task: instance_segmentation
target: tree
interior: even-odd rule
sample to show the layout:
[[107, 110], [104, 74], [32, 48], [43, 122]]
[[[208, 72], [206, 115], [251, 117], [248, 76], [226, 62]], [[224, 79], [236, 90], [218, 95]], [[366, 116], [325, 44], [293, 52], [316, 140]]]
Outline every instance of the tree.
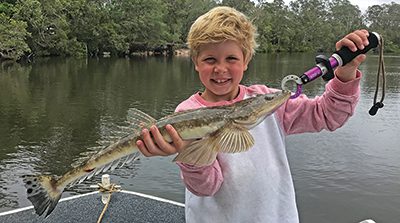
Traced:
[[253, 15], [255, 11], [255, 5], [253, 1], [249, 0], [222, 0], [220, 4], [221, 5], [228, 6], [232, 7], [241, 12], [249, 16]]
[[166, 7], [166, 12], [164, 16], [164, 23], [165, 23], [167, 27], [166, 34], [167, 34], [166, 39], [167, 42], [174, 42], [181, 43], [185, 42], [185, 35], [181, 32], [184, 28], [185, 23], [185, 19], [188, 15], [187, 0], [164, 0]]
[[69, 33], [69, 25], [63, 12], [63, 6], [65, 3], [60, 0], [50, 0], [46, 1], [30, 0], [18, 0], [16, 4], [16, 11], [13, 18], [24, 21], [28, 24], [27, 31], [31, 34], [28, 43], [30, 47], [35, 54], [40, 56], [63, 55], [67, 55], [67, 51], [69, 43], [68, 35]]
[[3, 13], [0, 13], [0, 61], [7, 59], [18, 60], [26, 53], [30, 51], [30, 50], [26, 42], [26, 38], [29, 34], [26, 30], [27, 24], [24, 22], [15, 20]]
[[331, 41], [326, 38], [326, 34], [331, 32], [331, 28], [327, 16], [328, 13], [327, 8], [327, 1], [317, 0], [298, 0], [290, 3], [291, 10], [294, 12], [295, 16], [293, 21], [295, 22], [297, 27], [295, 37], [296, 42], [298, 42], [300, 51], [306, 51], [325, 50], [327, 45]]
[[126, 42], [130, 44], [135, 42], [146, 43], [150, 45], [156, 45], [165, 42], [165, 35], [167, 27], [163, 20], [166, 12], [166, 7], [163, 1], [157, 0], [117, 0], [113, 2], [114, 8], [112, 18], [120, 24], [120, 30], [118, 30], [118, 34], [124, 35]]
[[347, 0], [335, 0], [337, 1], [332, 1], [328, 3], [329, 7], [329, 21], [331, 28], [331, 32], [326, 34], [330, 35], [330, 39], [338, 39], [340, 37], [357, 29], [365, 28], [365, 25], [363, 23], [361, 11], [359, 10], [358, 6], [353, 5]]
[[1, 2], [0, 5], [0, 13], [4, 13], [6, 16], [11, 17], [14, 13], [13, 5], [9, 3], [5, 2]]
[[271, 3], [265, 2], [260, 4], [254, 17], [254, 21], [258, 31], [259, 36], [258, 40], [260, 45], [259, 50], [263, 52], [269, 51], [274, 52], [291, 51], [292, 49], [290, 44], [293, 33], [294, 28], [291, 20], [293, 17], [293, 13], [290, 12], [288, 8], [285, 4], [283, 0], [275, 0]]
[[24, 53], [31, 52], [38, 56], [83, 56], [90, 55], [94, 56], [105, 51], [122, 56], [139, 47], [144, 51], [168, 43], [185, 43], [189, 29], [195, 20], [201, 15], [217, 5], [224, 5], [233, 7], [247, 15], [256, 25], [258, 32], [259, 51], [266, 52], [299, 52], [332, 51], [337, 40], [344, 35], [354, 30], [367, 27], [372, 31], [376, 31], [385, 38], [385, 52], [400, 52], [400, 4], [393, 3], [370, 6], [363, 16], [358, 7], [353, 5], [347, 0], [301, 0], [291, 1], [288, 6], [284, 0], [269, 1], [265, 0], [125, 0], [5, 0], [0, 2], [0, 34], [2, 58], [9, 57], [15, 59], [20, 58]]
[[217, 3], [213, 0], [187, 0], [185, 4], [186, 4], [186, 10], [185, 17], [182, 22], [182, 27], [180, 31], [181, 35], [181, 41], [186, 43], [187, 35], [191, 26], [196, 19], [201, 15], [205, 13], [215, 6], [217, 6]]
[[105, 51], [112, 51], [117, 52], [126, 48], [127, 48], [121, 41], [117, 33], [118, 26], [111, 17], [112, 5], [107, 2], [101, 1], [79, 0], [68, 0], [66, 7], [66, 16], [71, 28], [70, 38], [74, 38], [77, 43], [77, 46], [74, 51], [89, 54], [93, 56], [96, 56], [98, 52]]
[[391, 4], [373, 5], [368, 8], [366, 14], [366, 20], [369, 25], [369, 29], [379, 33], [383, 36], [385, 43], [385, 52], [400, 52], [400, 5], [393, 2]]

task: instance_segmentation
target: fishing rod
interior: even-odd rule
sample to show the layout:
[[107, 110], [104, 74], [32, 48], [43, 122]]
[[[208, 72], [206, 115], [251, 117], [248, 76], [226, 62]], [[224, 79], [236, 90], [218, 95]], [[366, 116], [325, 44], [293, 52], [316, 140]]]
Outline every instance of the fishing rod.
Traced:
[[[385, 89], [385, 85], [383, 57], [383, 39], [378, 33], [374, 32], [369, 32], [368, 39], [369, 43], [363, 50], [359, 49], [355, 52], [351, 51], [348, 47], [343, 47], [339, 50], [333, 53], [329, 58], [323, 55], [316, 56], [316, 65], [302, 74], [301, 76], [293, 75], [289, 75], [283, 78], [281, 85], [283, 90], [289, 90], [288, 85], [289, 82], [293, 82], [296, 86], [296, 90], [294, 94], [289, 98], [293, 99], [298, 97], [302, 92], [302, 87], [306, 84], [318, 78], [318, 77], [322, 77], [326, 82], [334, 78], [334, 71], [337, 67], [344, 66], [358, 56], [358, 55], [367, 53], [368, 51], [379, 46], [380, 46], [378, 77], [377, 80], [377, 86], [374, 98], [374, 102], [372, 107], [368, 113], [372, 116], [376, 114], [378, 109], [383, 107], [383, 102]], [[382, 71], [383, 84], [382, 97], [379, 102], [376, 101], [379, 85], [379, 76]]]

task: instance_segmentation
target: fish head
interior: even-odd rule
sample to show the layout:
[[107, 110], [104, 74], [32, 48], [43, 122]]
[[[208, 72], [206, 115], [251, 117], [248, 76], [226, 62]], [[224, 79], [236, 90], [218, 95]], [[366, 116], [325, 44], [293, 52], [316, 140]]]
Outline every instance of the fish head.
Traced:
[[288, 91], [279, 91], [271, 93], [265, 94], [260, 94], [254, 97], [244, 100], [240, 104], [238, 103], [234, 110], [231, 114], [231, 118], [235, 121], [234, 122], [245, 126], [250, 129], [257, 125], [267, 117], [273, 113], [290, 98], [292, 92]]
[[277, 92], [266, 94], [259, 96], [264, 100], [259, 103], [256, 103], [254, 107], [255, 107], [255, 111], [257, 111], [261, 114], [258, 115], [267, 115], [271, 114], [275, 111], [284, 103], [289, 99], [291, 95], [291, 91], [277, 91]]

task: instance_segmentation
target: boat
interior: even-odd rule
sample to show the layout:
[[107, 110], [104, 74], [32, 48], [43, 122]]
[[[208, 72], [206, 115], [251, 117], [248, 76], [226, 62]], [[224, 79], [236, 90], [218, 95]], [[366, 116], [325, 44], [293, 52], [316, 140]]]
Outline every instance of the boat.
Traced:
[[[69, 223], [92, 222], [101, 222], [124, 223], [130, 222], [141, 223], [141, 222], [152, 223], [160, 222], [167, 223], [185, 223], [185, 215], [184, 204], [174, 201], [137, 192], [125, 190], [119, 190], [113, 193], [96, 191], [69, 197], [62, 198], [53, 212], [48, 216], [38, 216], [35, 212], [33, 206], [24, 207], [0, 213], [0, 223], [7, 223]], [[105, 179], [103, 175], [103, 184]]]
[[[185, 223], [185, 204], [154, 196], [127, 190], [119, 190], [117, 185], [112, 187], [117, 189], [111, 193], [106, 189], [104, 192], [103, 188], [110, 188], [110, 176], [106, 174], [102, 176], [102, 183], [97, 185], [91, 186], [101, 189], [98, 191], [73, 196], [61, 199], [53, 212], [48, 217], [38, 216], [35, 212], [34, 207], [30, 206], [0, 213], [0, 223], [56, 223], [102, 222], [123, 223], [156, 223], [160, 222], [167, 223]], [[358, 223], [377, 223], [371, 219], [367, 219]]]

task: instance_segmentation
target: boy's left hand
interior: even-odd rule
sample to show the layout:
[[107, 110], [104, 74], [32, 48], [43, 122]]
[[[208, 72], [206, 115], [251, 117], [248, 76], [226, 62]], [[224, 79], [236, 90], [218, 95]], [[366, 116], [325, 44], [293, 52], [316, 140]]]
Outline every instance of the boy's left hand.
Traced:
[[[368, 38], [369, 34], [368, 30], [363, 29], [361, 30], [357, 30], [347, 35], [336, 43], [336, 50], [338, 50], [345, 46], [349, 48], [353, 52], [357, 51], [358, 49], [362, 50], [366, 46], [369, 44]], [[335, 70], [335, 74], [338, 79], [344, 82], [350, 81], [356, 79], [356, 71], [361, 63], [366, 59], [366, 54], [361, 54], [356, 57], [350, 62], [345, 65], [346, 66], [339, 67]]]

